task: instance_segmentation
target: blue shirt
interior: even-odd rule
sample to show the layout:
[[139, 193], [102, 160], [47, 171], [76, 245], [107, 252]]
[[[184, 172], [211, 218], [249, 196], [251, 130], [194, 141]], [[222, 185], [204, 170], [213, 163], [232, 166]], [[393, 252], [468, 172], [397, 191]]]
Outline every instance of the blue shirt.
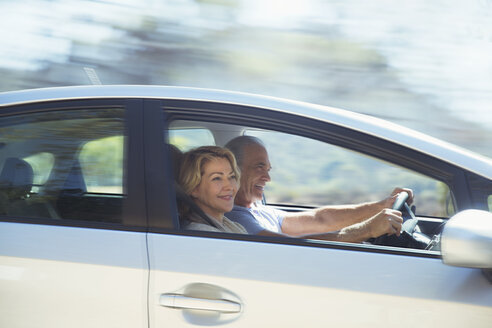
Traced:
[[240, 224], [246, 229], [249, 234], [256, 234], [263, 230], [267, 230], [279, 233], [283, 233], [281, 226], [286, 212], [274, 208], [263, 204], [255, 204], [250, 208], [248, 208], [236, 205], [235, 204], [231, 212], [225, 214], [225, 216], [231, 220]]

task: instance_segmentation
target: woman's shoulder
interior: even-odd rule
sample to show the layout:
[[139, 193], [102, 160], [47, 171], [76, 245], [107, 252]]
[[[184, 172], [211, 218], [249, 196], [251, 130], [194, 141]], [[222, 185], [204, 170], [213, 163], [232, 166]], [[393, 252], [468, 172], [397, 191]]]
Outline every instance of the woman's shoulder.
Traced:
[[224, 226], [227, 226], [231, 232], [237, 233], [248, 234], [247, 230], [240, 224], [231, 220], [224, 216], [223, 221]]
[[202, 223], [198, 222], [190, 221], [184, 225], [184, 229], [189, 230], [207, 231], [216, 232], [224, 232], [233, 233], [248, 234], [247, 230], [240, 224], [232, 221], [225, 217], [224, 216], [222, 224], [220, 224], [220, 228], [214, 227], [206, 223]]
[[196, 230], [203, 231], [222, 232], [219, 229], [212, 226], [208, 224], [196, 222], [188, 222], [190, 223], [186, 224], [184, 228], [187, 230]]

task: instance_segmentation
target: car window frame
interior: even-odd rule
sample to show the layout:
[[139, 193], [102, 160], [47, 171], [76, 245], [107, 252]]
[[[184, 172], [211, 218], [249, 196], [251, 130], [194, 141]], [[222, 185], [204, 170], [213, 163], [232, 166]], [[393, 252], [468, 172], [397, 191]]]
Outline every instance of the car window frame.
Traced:
[[[171, 123], [175, 120], [187, 120], [226, 124], [241, 125], [287, 133], [309, 138], [346, 148], [390, 162], [446, 183], [453, 194], [462, 188], [464, 184], [465, 174], [460, 168], [409, 148], [349, 128], [307, 117], [300, 116], [268, 108], [210, 101], [171, 99], [165, 99], [153, 103], [158, 106], [164, 121], [160, 128], [165, 134]], [[201, 231], [179, 230], [177, 209], [168, 207], [172, 213], [162, 213], [168, 221], [167, 225], [149, 218], [149, 232], [199, 237], [227, 239], [317, 247], [323, 247], [391, 254], [395, 254], [435, 258], [441, 258], [440, 253], [410, 249], [401, 249], [389, 247], [368, 247], [367, 245], [330, 242], [322, 242], [285, 237], [268, 237], [253, 235], [243, 235]], [[455, 205], [458, 211], [464, 204], [469, 204], [469, 195], [465, 193], [459, 193], [461, 201], [456, 201]], [[167, 137], [161, 143], [162, 155], [168, 163], [171, 155], [165, 141]], [[166, 175], [172, 176], [169, 162], [166, 168]], [[374, 148], [363, 147], [372, 142], [378, 146]], [[405, 156], [399, 154], [403, 151], [408, 152]], [[174, 188], [169, 188], [175, 196]], [[311, 129], [304, 129], [307, 125]]]
[[0, 221], [22, 223], [104, 229], [131, 231], [145, 231], [147, 224], [145, 206], [145, 189], [143, 166], [143, 134], [142, 130], [143, 118], [142, 101], [137, 99], [108, 98], [106, 99], [47, 100], [43, 100], [22, 104], [9, 105], [0, 107], [0, 118], [16, 115], [24, 115], [47, 112], [75, 110], [120, 108], [124, 109], [126, 143], [124, 147], [126, 155], [124, 159], [126, 167], [124, 181], [125, 196], [123, 200], [122, 211], [122, 223], [113, 223], [64, 219], [36, 218], [0, 216]]

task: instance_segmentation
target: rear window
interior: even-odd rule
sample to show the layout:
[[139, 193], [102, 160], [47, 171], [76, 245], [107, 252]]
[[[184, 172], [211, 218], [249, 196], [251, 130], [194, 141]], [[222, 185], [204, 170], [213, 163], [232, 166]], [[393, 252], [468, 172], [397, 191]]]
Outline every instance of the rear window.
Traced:
[[102, 108], [98, 109], [84, 109], [49, 111], [0, 117], [0, 216], [59, 219], [121, 223], [124, 195], [124, 155], [125, 143], [124, 108]]

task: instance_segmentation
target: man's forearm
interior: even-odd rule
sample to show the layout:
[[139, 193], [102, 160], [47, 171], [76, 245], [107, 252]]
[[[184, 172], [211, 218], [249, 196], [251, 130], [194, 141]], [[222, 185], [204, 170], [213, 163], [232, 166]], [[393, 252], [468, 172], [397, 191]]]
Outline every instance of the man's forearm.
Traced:
[[313, 239], [329, 241], [360, 243], [372, 237], [369, 227], [363, 221], [362, 223], [358, 223], [342, 229], [340, 231], [336, 231], [319, 234], [311, 234], [300, 236], [299, 237], [306, 239]]
[[[329, 241], [348, 242], [359, 243], [364, 241], [370, 238], [370, 233], [368, 229], [364, 225], [364, 223], [360, 223], [343, 229], [339, 231], [335, 231], [317, 234], [309, 234], [296, 236], [299, 238], [306, 239], [311, 239]], [[264, 236], [271, 236], [275, 237], [284, 236], [288, 236], [286, 235], [277, 233], [267, 230], [260, 231], [257, 235]]]
[[376, 214], [384, 208], [384, 204], [381, 200], [377, 202], [371, 202], [353, 205], [333, 206], [322, 207], [315, 210], [315, 218], [321, 227], [328, 227], [332, 229], [327, 231], [339, 230], [354, 224], [359, 223]]
[[282, 231], [287, 234], [297, 236], [308, 234], [315, 234], [324, 233], [332, 231], [339, 231], [346, 227], [359, 223], [368, 218], [376, 214], [384, 208], [385, 203], [379, 201], [354, 205], [332, 206], [327, 206], [308, 211], [292, 213], [285, 216], [282, 226]]

